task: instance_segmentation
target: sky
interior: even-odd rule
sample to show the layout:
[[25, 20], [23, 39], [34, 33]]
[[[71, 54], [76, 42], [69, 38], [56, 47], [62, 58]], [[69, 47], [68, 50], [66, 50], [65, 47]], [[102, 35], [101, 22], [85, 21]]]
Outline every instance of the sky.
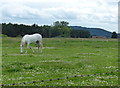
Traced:
[[53, 25], [53, 22], [58, 21], [65, 21], [69, 22], [69, 26], [80, 26], [94, 28], [102, 28], [108, 31], [114, 32], [112, 31], [118, 32], [118, 1], [120, 0], [1, 0], [0, 3], [0, 13], [1, 11], [0, 18], [0, 22], [3, 23], [10, 23], [8, 22], [14, 23], [32, 25], [32, 24], [45, 25]]

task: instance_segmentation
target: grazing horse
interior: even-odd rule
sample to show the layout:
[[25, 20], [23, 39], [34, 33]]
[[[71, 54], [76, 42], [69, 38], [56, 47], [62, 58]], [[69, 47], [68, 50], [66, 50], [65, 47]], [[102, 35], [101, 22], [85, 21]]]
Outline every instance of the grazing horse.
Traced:
[[26, 53], [28, 52], [28, 48], [30, 48], [32, 51], [33, 52], [35, 51], [30, 47], [30, 43], [32, 43], [36, 42], [38, 46], [38, 50], [42, 53], [42, 36], [40, 34], [36, 33], [37, 34], [28, 35], [28, 34], [23, 36], [22, 41], [21, 39], [20, 50], [21, 55], [23, 52], [23, 47], [26, 43], [27, 44], [27, 48]]

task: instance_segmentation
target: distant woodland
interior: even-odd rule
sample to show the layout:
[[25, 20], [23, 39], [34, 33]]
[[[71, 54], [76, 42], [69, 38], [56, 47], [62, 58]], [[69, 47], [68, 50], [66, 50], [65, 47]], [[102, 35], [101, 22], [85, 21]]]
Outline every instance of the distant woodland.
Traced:
[[117, 36], [119, 35], [115, 32], [112, 33], [103, 29], [97, 28], [89, 28], [78, 26], [80, 27], [74, 26], [69, 26], [68, 27], [69, 23], [65, 21], [58, 21], [54, 22], [52, 26], [47, 25], [39, 26], [38, 24], [28, 25], [20, 24], [4, 23], [0, 24], [1, 26], [2, 24], [2, 34], [7, 35], [9, 37], [16, 37], [20, 36], [18, 37], [22, 36], [21, 37], [25, 35], [26, 34], [32, 34], [37, 33], [41, 34], [43, 38], [49, 38], [58, 37], [73, 38], [91, 38], [93, 36], [102, 36], [108, 38], [115, 38], [120, 37], [120, 36]]
[[2, 34], [6, 35], [10, 37], [14, 37], [23, 36], [26, 34], [29, 34], [40, 33], [43, 37], [44, 38], [60, 37], [66, 37], [70, 38], [68, 37], [77, 38], [87, 38], [91, 37], [91, 35], [89, 31], [83, 30], [75, 30], [71, 29], [68, 25], [69, 23], [65, 21], [58, 21], [54, 22], [52, 26], [45, 25], [41, 26], [39, 26], [36, 24], [31, 25], [17, 24], [7, 23], [9, 24], [3, 23], [2, 24]]

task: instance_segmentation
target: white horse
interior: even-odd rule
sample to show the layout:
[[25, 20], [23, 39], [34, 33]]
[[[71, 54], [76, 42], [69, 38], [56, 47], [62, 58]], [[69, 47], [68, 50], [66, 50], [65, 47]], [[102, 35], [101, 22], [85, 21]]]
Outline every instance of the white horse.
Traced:
[[38, 45], [38, 49], [42, 54], [42, 36], [40, 34], [36, 33], [37, 34], [28, 35], [28, 34], [23, 36], [22, 41], [21, 39], [20, 50], [21, 55], [23, 52], [23, 47], [26, 43], [27, 44], [27, 48], [26, 53], [28, 52], [28, 48], [30, 48], [32, 51], [33, 52], [35, 51], [30, 47], [30, 43], [32, 43], [36, 42]]

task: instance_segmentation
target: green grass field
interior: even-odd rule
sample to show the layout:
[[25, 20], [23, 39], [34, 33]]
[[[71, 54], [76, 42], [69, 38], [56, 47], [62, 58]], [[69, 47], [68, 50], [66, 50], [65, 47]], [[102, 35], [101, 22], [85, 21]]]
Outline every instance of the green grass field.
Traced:
[[27, 54], [20, 54], [19, 51], [19, 47], [21, 38], [17, 38], [3, 37], [2, 40], [2, 83], [5, 84], [10, 84], [15, 83], [19, 86], [70, 86], [118, 86], [118, 73], [116, 72], [108, 74], [94, 76], [86, 77], [75, 77], [61, 80], [57, 80], [45, 82], [41, 82], [24, 84], [17, 84], [17, 83], [28, 82], [44, 80], [59, 78], [70, 76], [85, 74], [95, 74], [109, 72], [114, 71], [118, 69], [118, 44], [117, 39], [84, 39], [76, 38], [78, 39], [66, 38], [47, 38], [43, 39], [43, 53], [38, 53], [38, 51], [35, 44], [30, 45], [35, 48], [33, 49], [37, 52], [33, 53], [30, 49]]

